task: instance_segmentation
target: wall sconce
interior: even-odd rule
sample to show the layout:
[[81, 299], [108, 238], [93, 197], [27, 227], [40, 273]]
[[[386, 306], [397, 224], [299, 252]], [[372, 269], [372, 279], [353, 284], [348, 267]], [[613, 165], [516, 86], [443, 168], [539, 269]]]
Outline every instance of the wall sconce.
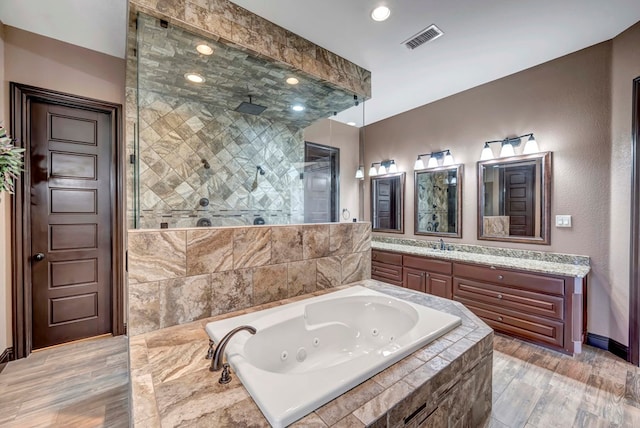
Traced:
[[514, 147], [520, 146], [522, 138], [529, 137], [526, 142], [523, 150], [523, 154], [531, 154], [539, 152], [539, 147], [533, 133], [525, 134], [518, 137], [505, 138], [504, 140], [485, 141], [480, 159], [481, 161], [494, 159], [494, 156], [490, 144], [495, 143], [501, 143], [501, 148], [499, 157], [508, 157], [515, 156]]
[[360, 165], [357, 170], [355, 174], [355, 178], [358, 179], [364, 179], [364, 173], [363, 168], [365, 168], [361, 165]]
[[430, 156], [428, 163], [426, 168], [435, 168], [439, 166], [439, 159], [443, 159], [442, 166], [449, 166], [455, 163], [454, 159], [449, 149], [441, 151], [430, 153], [422, 154], [418, 155], [414, 167], [415, 170], [425, 169], [424, 164], [422, 158], [424, 156]]
[[[370, 168], [369, 175], [372, 176], [383, 175], [389, 173], [394, 173], [398, 172], [397, 166], [394, 160], [384, 160], [386, 161], [372, 163]], [[375, 165], [381, 165], [377, 170]]]

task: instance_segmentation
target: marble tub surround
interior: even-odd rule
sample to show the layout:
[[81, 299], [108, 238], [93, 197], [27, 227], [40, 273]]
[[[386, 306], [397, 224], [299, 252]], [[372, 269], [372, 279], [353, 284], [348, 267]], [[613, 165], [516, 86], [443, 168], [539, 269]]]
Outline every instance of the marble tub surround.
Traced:
[[[493, 331], [459, 303], [369, 280], [357, 283], [387, 294], [459, 316], [462, 320], [462, 325], [298, 421], [292, 426], [354, 426], [416, 426], [423, 422], [429, 426], [445, 427], [462, 426], [481, 426], [491, 411]], [[208, 339], [203, 326], [208, 322], [305, 298], [299, 296], [254, 308], [143, 334], [132, 338], [130, 342], [130, 363], [132, 390], [132, 418], [135, 427], [176, 426], [270, 426], [233, 371], [231, 383], [224, 386], [217, 383], [217, 375], [208, 371], [210, 361], [205, 359]], [[330, 290], [318, 290], [313, 295], [324, 294]]]
[[276, 226], [256, 226], [225, 228], [206, 228], [155, 230], [130, 230], [128, 236], [128, 259], [129, 303], [128, 330], [132, 336], [262, 304], [370, 278], [371, 264], [370, 243], [371, 223], [327, 224]]
[[384, 250], [431, 257], [447, 260], [490, 265], [498, 267], [518, 269], [527, 271], [583, 278], [587, 276], [590, 271], [590, 258], [587, 256], [525, 250], [521, 250], [464, 244], [454, 244], [446, 243], [447, 250], [439, 250], [439, 241], [433, 241], [382, 237], [374, 236], [371, 243], [372, 249]]
[[134, 13], [139, 11], [180, 26], [208, 38], [215, 39], [252, 52], [260, 57], [285, 64], [308, 75], [367, 98], [371, 98], [371, 73], [347, 60], [227, 0], [129, 0], [130, 12]]

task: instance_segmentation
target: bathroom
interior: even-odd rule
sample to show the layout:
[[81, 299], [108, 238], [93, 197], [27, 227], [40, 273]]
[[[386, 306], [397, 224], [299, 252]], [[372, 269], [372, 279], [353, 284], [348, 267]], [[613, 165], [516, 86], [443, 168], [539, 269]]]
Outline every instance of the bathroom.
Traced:
[[[126, 82], [119, 82], [128, 91], [120, 102], [124, 107], [124, 185], [129, 287], [122, 300], [127, 308], [127, 328], [132, 348], [140, 345], [135, 337], [230, 312], [370, 279], [373, 251], [397, 239], [440, 242], [455, 253], [466, 245], [514, 250], [589, 256], [590, 264], [585, 305], [586, 342], [620, 356], [631, 352], [629, 270], [630, 220], [625, 214], [631, 210], [631, 172], [629, 150], [631, 103], [630, 82], [639, 74], [638, 65], [627, 58], [637, 58], [635, 43], [638, 37], [637, 25], [626, 32], [612, 34], [606, 41], [567, 55], [481, 85], [461, 86], [457, 94], [411, 109], [384, 121], [365, 114], [376, 97], [367, 91], [368, 77], [356, 74], [337, 85], [329, 67], [319, 67], [329, 75], [320, 78], [342, 88], [343, 96], [322, 107], [323, 114], [280, 134], [284, 140], [297, 142], [294, 150], [279, 153], [264, 145], [245, 165], [235, 165], [229, 157], [190, 146], [187, 140], [202, 130], [207, 118], [221, 118], [216, 111], [199, 112], [194, 104], [174, 129], [169, 123], [146, 127], [156, 111], [168, 115], [185, 104], [175, 100], [153, 98], [162, 91], [150, 86], [137, 92], [131, 82], [147, 73], [165, 73], [151, 61], [142, 61], [147, 46], [130, 30]], [[546, 238], [544, 243], [489, 240], [478, 237], [478, 163], [485, 141], [501, 140], [532, 132], [536, 137], [540, 151], [553, 153]], [[457, 178], [458, 231], [440, 237], [416, 232], [414, 163], [417, 155], [449, 150], [456, 165], [464, 165]], [[340, 148], [340, 203], [333, 205], [332, 214], [341, 224], [308, 225], [303, 210], [304, 141]], [[371, 164], [392, 160], [404, 178], [402, 233], [371, 230]], [[167, 27], [154, 18], [150, 39], [161, 39], [162, 31], [184, 31], [178, 21], [188, 21], [165, 2], [132, 2], [142, 13], [165, 16]], [[232, 112], [242, 102], [271, 108], [275, 99], [263, 98], [249, 84], [227, 109]], [[5, 66], [5, 81], [19, 81], [18, 66]], [[192, 152], [172, 152], [166, 142], [186, 142]], [[9, 55], [20, 46], [15, 31], [7, 36]], [[555, 227], [557, 215], [572, 216], [572, 227]], [[202, 15], [190, 14], [189, 29], [197, 28]], [[163, 133], [177, 139], [152, 141], [162, 126]], [[76, 93], [70, 82], [55, 89]], [[181, 86], [185, 72], [180, 71], [173, 84]], [[3, 201], [7, 225], [9, 229], [10, 207]], [[204, 40], [216, 42], [197, 31], [188, 32]], [[357, 126], [345, 124], [350, 113]], [[206, 220], [204, 229], [195, 227], [200, 219]], [[251, 227], [259, 217], [266, 225]], [[171, 52], [171, 48], [157, 49], [155, 54]], [[95, 98], [108, 99], [98, 93], [87, 93]], [[522, 153], [526, 137], [515, 151]], [[303, 73], [318, 74], [300, 65]], [[47, 86], [35, 79], [26, 83]], [[11, 332], [11, 310], [6, 327]], [[248, 131], [245, 119], [239, 131]], [[364, 180], [354, 175], [362, 169]], [[234, 113], [224, 113], [226, 122]], [[231, 178], [242, 176], [241, 184]], [[229, 36], [238, 46], [242, 41]], [[140, 19], [138, 30], [146, 28]]]

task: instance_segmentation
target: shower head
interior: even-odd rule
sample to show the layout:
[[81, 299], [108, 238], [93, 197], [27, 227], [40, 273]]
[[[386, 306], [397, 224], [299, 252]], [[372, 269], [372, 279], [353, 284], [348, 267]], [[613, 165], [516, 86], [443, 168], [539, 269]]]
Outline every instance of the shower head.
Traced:
[[267, 107], [252, 103], [252, 97], [253, 96], [249, 95], [249, 102], [243, 102], [237, 107], [236, 107], [235, 111], [247, 114], [256, 115], [260, 115]]
[[261, 173], [259, 174], [261, 175], [265, 175], [265, 170], [260, 166], [255, 167], [257, 168], [257, 172]]

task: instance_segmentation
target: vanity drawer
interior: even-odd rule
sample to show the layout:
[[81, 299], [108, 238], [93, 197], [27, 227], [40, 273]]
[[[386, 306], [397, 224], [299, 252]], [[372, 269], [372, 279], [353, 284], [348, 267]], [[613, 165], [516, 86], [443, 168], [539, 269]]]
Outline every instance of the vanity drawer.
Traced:
[[403, 285], [403, 270], [402, 266], [391, 265], [374, 261], [373, 260], [371, 271], [372, 279], [374, 279], [389, 283], [394, 285], [401, 286]]
[[372, 250], [372, 261], [382, 263], [394, 265], [402, 266], [402, 256], [401, 254], [385, 252], [377, 250]]
[[429, 272], [438, 273], [447, 275], [451, 275], [452, 271], [452, 262], [437, 260], [423, 257], [404, 255], [403, 258], [403, 266], [421, 270]]
[[564, 324], [561, 322], [514, 312], [504, 309], [496, 307], [491, 310], [475, 305], [474, 301], [454, 296], [454, 300], [458, 301], [462, 303], [491, 327], [497, 331], [534, 341], [551, 345], [562, 348], [564, 347]]
[[463, 277], [490, 283], [516, 287], [527, 290], [544, 293], [560, 295], [564, 295], [564, 279], [560, 278], [550, 277], [542, 274], [538, 275], [514, 271], [492, 267], [487, 267], [472, 265], [461, 263], [455, 263], [453, 268], [454, 276], [459, 277]]
[[487, 305], [489, 310], [497, 306], [534, 315], [542, 316], [560, 320], [564, 320], [564, 300], [562, 297], [543, 294], [491, 284], [456, 277], [454, 280], [454, 295], [469, 301], [472, 300], [478, 303]]

